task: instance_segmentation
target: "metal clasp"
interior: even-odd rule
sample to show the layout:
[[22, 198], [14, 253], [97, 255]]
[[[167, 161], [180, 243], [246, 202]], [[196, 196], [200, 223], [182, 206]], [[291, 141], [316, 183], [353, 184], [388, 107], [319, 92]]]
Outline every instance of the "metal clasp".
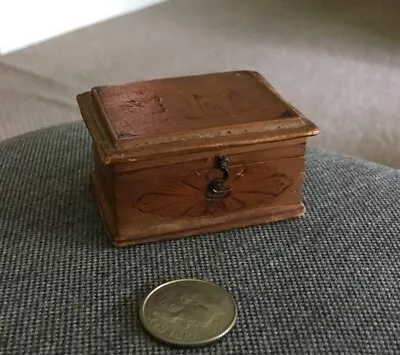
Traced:
[[228, 180], [229, 176], [230, 163], [229, 159], [225, 156], [216, 156], [215, 158], [215, 162], [218, 169], [220, 169], [223, 174], [222, 178], [217, 179], [219, 178], [213, 180], [209, 182], [208, 187], [209, 191], [213, 194], [217, 195], [221, 195], [226, 194], [230, 192], [230, 189], [223, 186], [226, 181]]

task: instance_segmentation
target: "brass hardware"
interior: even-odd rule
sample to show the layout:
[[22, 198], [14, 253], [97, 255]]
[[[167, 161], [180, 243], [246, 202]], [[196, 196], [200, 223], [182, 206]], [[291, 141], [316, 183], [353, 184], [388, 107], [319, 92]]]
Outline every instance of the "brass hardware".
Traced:
[[229, 188], [224, 187], [224, 183], [228, 180], [229, 176], [230, 163], [229, 159], [225, 156], [216, 156], [215, 158], [215, 162], [218, 169], [220, 169], [223, 174], [222, 178], [211, 180], [208, 185], [209, 192], [210, 192], [215, 195], [222, 195], [226, 194], [230, 192]]

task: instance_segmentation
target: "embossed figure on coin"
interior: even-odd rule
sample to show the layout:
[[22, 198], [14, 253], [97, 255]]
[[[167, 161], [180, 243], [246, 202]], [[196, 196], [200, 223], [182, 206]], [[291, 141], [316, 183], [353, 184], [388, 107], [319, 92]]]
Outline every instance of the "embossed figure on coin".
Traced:
[[235, 300], [226, 290], [219, 286], [208, 282], [194, 279], [178, 279], [163, 284], [155, 288], [145, 299], [140, 308], [140, 318], [146, 330], [157, 339], [172, 344], [187, 346], [203, 345], [219, 339], [228, 333], [236, 323], [237, 311]]
[[165, 292], [155, 303], [155, 308], [152, 315], [154, 315], [176, 325], [180, 328], [186, 329], [195, 327], [206, 328], [217, 318], [225, 314], [220, 305], [221, 298], [214, 294], [200, 294], [193, 290], [183, 287], [169, 290], [169, 292]]

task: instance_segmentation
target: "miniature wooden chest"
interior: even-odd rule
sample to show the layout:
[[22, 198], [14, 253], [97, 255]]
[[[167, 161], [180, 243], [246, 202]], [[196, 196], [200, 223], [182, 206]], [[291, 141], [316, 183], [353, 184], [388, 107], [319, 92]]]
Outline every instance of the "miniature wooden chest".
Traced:
[[318, 134], [318, 128], [281, 97], [261, 75], [252, 71], [236, 71], [147, 81], [118, 85], [100, 86], [77, 96], [83, 118], [92, 137], [94, 157], [94, 170], [91, 176], [92, 184], [102, 218], [114, 245], [121, 246], [213, 232], [296, 217], [303, 214], [302, 193], [306, 137]]

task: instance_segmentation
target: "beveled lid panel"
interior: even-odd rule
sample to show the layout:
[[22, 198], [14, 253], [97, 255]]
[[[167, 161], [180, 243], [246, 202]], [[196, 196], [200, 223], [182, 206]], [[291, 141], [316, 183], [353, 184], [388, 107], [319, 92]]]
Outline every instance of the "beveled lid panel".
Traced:
[[301, 137], [306, 137], [318, 134], [318, 128], [306, 118], [294, 107], [284, 100], [260, 74], [250, 71], [229, 72], [163, 79], [124, 84], [97, 87], [76, 97], [84, 120], [93, 139], [94, 144], [105, 164], [140, 161], [162, 157], [167, 158], [175, 156], [219, 149], [257, 145], [275, 141], [291, 140]]
[[92, 91], [107, 123], [108, 128], [117, 146], [120, 141], [144, 137], [152, 138], [161, 135], [179, 134], [187, 132], [217, 131], [221, 128], [238, 125], [249, 125], [258, 122], [296, 117], [292, 109], [261, 80], [258, 74], [250, 71], [239, 71], [155, 80], [113, 86], [95, 87]]

